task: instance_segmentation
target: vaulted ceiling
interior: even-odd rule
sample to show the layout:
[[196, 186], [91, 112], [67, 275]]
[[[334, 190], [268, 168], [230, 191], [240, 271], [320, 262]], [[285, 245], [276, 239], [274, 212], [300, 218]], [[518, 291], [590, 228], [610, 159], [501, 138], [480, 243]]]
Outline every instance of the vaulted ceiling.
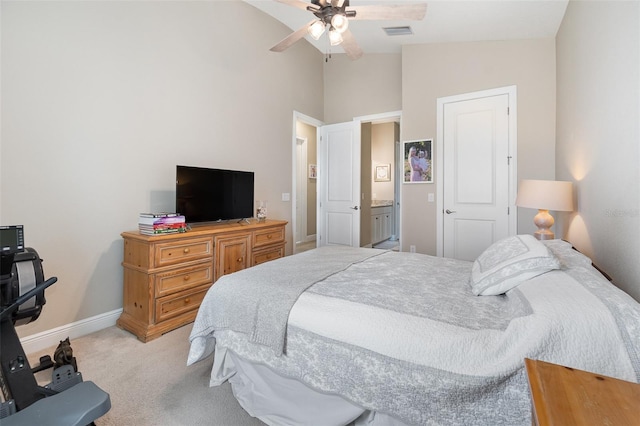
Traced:
[[[349, 29], [365, 54], [370, 53], [400, 53], [402, 45], [411, 44], [525, 39], [554, 38], [561, 23], [569, 0], [501, 0], [495, 1], [473, 0], [462, 1], [456, 0], [427, 1], [427, 10], [425, 18], [421, 21], [374, 21], [354, 20], [350, 22]], [[311, 12], [272, 0], [244, 0], [248, 3], [261, 10], [286, 25], [293, 31], [299, 29], [314, 18]], [[400, 0], [350, 0], [350, 8], [357, 11], [358, 5], [387, 5], [416, 3], [416, 1]], [[304, 38], [322, 52], [343, 53], [340, 47], [330, 47], [328, 39], [326, 34], [317, 41], [308, 36]], [[388, 36], [382, 28], [404, 26], [411, 26], [413, 34], [407, 35]], [[281, 40], [273, 40], [274, 45]]]

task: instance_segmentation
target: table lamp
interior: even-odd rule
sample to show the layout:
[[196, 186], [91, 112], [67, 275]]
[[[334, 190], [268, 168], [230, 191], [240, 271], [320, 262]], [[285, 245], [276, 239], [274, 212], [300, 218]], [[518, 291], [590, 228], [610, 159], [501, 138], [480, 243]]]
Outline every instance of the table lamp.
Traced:
[[521, 207], [538, 209], [538, 213], [534, 218], [534, 222], [538, 229], [533, 235], [539, 240], [555, 239], [555, 235], [550, 229], [554, 222], [554, 218], [549, 214], [549, 210], [558, 211], [573, 211], [572, 182], [562, 181], [536, 180], [521, 180], [519, 187], [516, 202], [517, 206]]

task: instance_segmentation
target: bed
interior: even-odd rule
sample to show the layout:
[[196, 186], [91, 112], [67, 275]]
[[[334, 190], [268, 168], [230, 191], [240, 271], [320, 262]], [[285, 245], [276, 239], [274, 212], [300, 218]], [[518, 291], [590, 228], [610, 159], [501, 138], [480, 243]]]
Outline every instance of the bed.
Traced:
[[366, 248], [324, 247], [273, 261], [220, 278], [209, 291], [201, 305], [190, 336], [189, 365], [214, 356], [210, 382], [211, 387], [229, 381], [240, 404], [250, 414], [271, 425], [463, 425], [468, 424], [531, 425], [530, 403], [524, 358], [538, 359], [635, 382], [640, 381], [640, 304], [613, 285], [593, 267], [590, 260], [562, 240], [538, 241], [531, 236], [517, 235], [495, 243], [473, 262]]

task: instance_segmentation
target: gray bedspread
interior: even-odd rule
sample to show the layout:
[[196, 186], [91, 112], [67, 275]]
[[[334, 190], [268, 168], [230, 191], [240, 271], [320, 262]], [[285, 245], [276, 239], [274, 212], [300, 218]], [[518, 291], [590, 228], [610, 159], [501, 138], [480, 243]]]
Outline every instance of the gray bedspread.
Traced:
[[[286, 326], [285, 355], [274, 353], [274, 346], [262, 343], [243, 330], [217, 329], [208, 320], [215, 305], [203, 303], [191, 336], [190, 364], [209, 356], [217, 345], [253, 363], [265, 365], [282, 377], [294, 378], [318, 392], [336, 394], [364, 409], [389, 415], [406, 424], [435, 425], [530, 425], [530, 405], [523, 359], [529, 357], [637, 382], [640, 378], [640, 305], [608, 282], [590, 266], [588, 259], [574, 251], [566, 243], [548, 243], [563, 265], [561, 269], [534, 278], [501, 296], [474, 296], [468, 283], [472, 263], [415, 254], [372, 251], [373, 257], [366, 255], [368, 249], [343, 249], [335, 253], [345, 262], [333, 261], [343, 269], [328, 274], [297, 296]], [[322, 258], [332, 258], [328, 249], [313, 251], [272, 263], [275, 282], [278, 269], [282, 280], [290, 282], [289, 273], [308, 268], [320, 276]], [[245, 292], [270, 284], [261, 281], [249, 285], [228, 298], [244, 299]], [[230, 375], [211, 375], [211, 385], [222, 384]], [[243, 302], [235, 305], [235, 309], [242, 309]], [[346, 260], [350, 250], [354, 257]]]
[[[286, 257], [274, 262], [269, 262], [222, 277], [212, 287], [201, 304], [207, 309], [200, 309], [191, 336], [206, 335], [216, 330], [231, 330], [248, 334], [251, 342], [268, 346], [278, 355], [283, 354], [287, 321], [291, 308], [302, 292], [312, 285], [357, 263], [384, 253], [382, 250], [360, 249], [353, 249], [349, 247], [317, 248], [312, 255], [303, 253], [296, 257]], [[200, 357], [208, 355], [214, 349], [209, 345], [203, 345]]]

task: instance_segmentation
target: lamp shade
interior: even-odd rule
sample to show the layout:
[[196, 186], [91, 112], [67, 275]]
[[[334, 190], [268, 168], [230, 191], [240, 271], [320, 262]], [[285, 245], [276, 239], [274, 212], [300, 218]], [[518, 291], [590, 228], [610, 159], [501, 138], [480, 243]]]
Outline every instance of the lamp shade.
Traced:
[[562, 181], [536, 180], [521, 180], [517, 194], [516, 205], [520, 207], [558, 211], [573, 211], [573, 205], [572, 182]]

